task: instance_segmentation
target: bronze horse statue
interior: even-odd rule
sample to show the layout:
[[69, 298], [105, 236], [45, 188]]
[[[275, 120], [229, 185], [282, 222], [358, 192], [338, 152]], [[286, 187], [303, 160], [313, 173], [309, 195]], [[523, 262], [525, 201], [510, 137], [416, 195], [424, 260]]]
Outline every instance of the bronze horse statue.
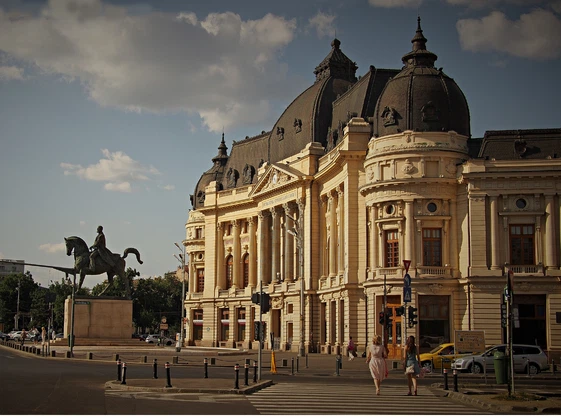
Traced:
[[84, 279], [86, 275], [97, 275], [107, 273], [108, 284], [99, 295], [103, 295], [113, 284], [113, 277], [117, 274], [125, 284], [126, 297], [131, 300], [131, 291], [125, 272], [125, 259], [129, 253], [135, 254], [138, 262], [142, 264], [138, 250], [134, 248], [129, 248], [125, 249], [123, 257], [118, 254], [109, 253], [113, 260], [113, 267], [100, 258], [95, 264], [95, 270], [90, 270], [90, 250], [86, 243], [80, 237], [72, 236], [65, 239], [67, 254], [69, 257], [74, 250], [75, 266], [75, 271], [80, 274], [80, 279], [78, 289], [81, 289]]

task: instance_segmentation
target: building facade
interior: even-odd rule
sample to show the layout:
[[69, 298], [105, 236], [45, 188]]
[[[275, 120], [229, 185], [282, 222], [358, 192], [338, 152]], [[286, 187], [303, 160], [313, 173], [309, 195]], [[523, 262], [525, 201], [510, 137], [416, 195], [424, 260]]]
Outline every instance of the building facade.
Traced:
[[[256, 348], [254, 323], [260, 319], [259, 306], [252, 303], [251, 295], [261, 288], [271, 296], [271, 311], [261, 315], [265, 325], [267, 347], [296, 352], [302, 344], [307, 352], [342, 353], [351, 335], [361, 352], [375, 334], [383, 334], [378, 313], [390, 309], [394, 319], [386, 335], [391, 358], [400, 358], [406, 335], [415, 335], [422, 350], [454, 339], [454, 330], [483, 330], [488, 344], [504, 342], [506, 333], [500, 322], [506, 270], [514, 271], [514, 306], [518, 314], [514, 342], [538, 344], [550, 352], [561, 352], [561, 202], [561, 129], [487, 131], [483, 138], [471, 138], [469, 106], [459, 86], [434, 64], [438, 57], [428, 50], [419, 19], [412, 50], [402, 57], [402, 70], [371, 68], [357, 79], [355, 64], [342, 51], [336, 38], [328, 55], [315, 69], [316, 81], [289, 105], [270, 131], [234, 143], [229, 154], [223, 136], [211, 168], [202, 175], [192, 196], [184, 243], [189, 256], [188, 289], [186, 296], [186, 345]], [[407, 304], [417, 309], [417, 323], [410, 326], [395, 310], [404, 305], [404, 260], [410, 261], [411, 301]]]

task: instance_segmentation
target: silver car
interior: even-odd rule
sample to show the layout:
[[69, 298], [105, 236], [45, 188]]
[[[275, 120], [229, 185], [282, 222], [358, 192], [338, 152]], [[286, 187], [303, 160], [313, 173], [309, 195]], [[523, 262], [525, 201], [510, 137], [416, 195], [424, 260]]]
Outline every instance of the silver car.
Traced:
[[[513, 344], [514, 373], [529, 373], [533, 375], [549, 369], [548, 359], [546, 355], [539, 346], [533, 345], [529, 345]], [[488, 348], [484, 353], [475, 355], [470, 355], [455, 360], [452, 364], [452, 368], [464, 372], [471, 372], [477, 374], [482, 373], [485, 367], [486, 372], [494, 372], [494, 356], [497, 351], [505, 354], [506, 347], [505, 343]]]

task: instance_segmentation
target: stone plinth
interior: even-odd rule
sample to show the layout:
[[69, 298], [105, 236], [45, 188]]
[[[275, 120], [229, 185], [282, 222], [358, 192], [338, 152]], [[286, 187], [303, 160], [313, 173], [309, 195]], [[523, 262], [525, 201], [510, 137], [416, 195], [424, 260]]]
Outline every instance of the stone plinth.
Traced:
[[[86, 297], [81, 296], [75, 300], [74, 338], [130, 339], [133, 332], [133, 324], [132, 315], [133, 305], [131, 300], [120, 298]], [[68, 297], [65, 302], [64, 333], [65, 337], [71, 334], [72, 299]]]

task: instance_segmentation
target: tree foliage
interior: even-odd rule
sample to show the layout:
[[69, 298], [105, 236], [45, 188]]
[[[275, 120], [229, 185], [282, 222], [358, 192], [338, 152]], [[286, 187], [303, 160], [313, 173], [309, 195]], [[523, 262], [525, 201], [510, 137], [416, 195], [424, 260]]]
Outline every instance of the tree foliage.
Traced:
[[34, 282], [30, 272], [26, 272], [25, 274], [21, 273], [6, 275], [0, 282], [0, 300], [2, 301], [0, 305], [1, 322], [5, 325], [5, 329], [13, 329], [15, 325], [15, 316], [17, 312], [18, 290], [18, 283], [20, 287], [19, 298], [19, 309], [20, 315], [19, 328], [29, 327], [29, 321], [32, 302], [32, 293], [38, 288], [38, 284]]

